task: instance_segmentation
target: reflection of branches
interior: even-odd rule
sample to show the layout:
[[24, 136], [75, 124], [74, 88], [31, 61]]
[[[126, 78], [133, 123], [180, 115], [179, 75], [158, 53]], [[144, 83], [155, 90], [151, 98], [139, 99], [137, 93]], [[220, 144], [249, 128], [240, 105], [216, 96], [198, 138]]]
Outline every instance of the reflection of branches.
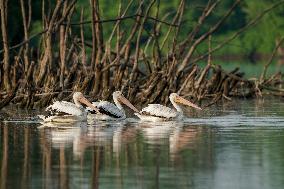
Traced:
[[0, 127], [0, 129], [3, 129], [3, 137], [2, 146], [3, 144], [2, 150], [3, 148], [2, 154], [1, 171], [1, 182], [0, 186], [1, 186], [0, 188], [6, 188], [7, 176], [8, 160], [8, 133], [9, 135], [8, 130], [9, 127], [8, 126], [3, 126], [5, 127]]
[[30, 173], [29, 175], [30, 165], [29, 167], [30, 163], [30, 152], [29, 154], [30, 150], [29, 148], [30, 144], [30, 128], [24, 128], [24, 154], [23, 171], [23, 175], [22, 186], [28, 186], [27, 183], [27, 178], [28, 180]]
[[92, 158], [92, 188], [97, 189], [99, 185], [99, 174], [100, 158], [100, 153], [101, 151], [99, 146], [95, 146], [93, 151]]
[[40, 141], [42, 149], [42, 166], [44, 170], [43, 173], [45, 188], [48, 188], [50, 186], [48, 182], [50, 177], [51, 177], [51, 149], [50, 145], [46, 139], [45, 132], [44, 128], [41, 133], [40, 131], [41, 138], [40, 136]]
[[59, 180], [60, 184], [60, 188], [62, 189], [65, 188], [69, 188], [68, 185], [68, 176], [66, 170], [67, 169], [66, 162], [65, 151], [64, 146], [63, 144], [60, 148], [60, 157], [59, 155], [60, 161], [59, 159], [60, 163], [60, 167], [59, 165], [60, 171], [60, 178], [59, 176], [60, 182]]
[[197, 138], [198, 132], [199, 131], [195, 128], [186, 127], [184, 128], [176, 128], [170, 136], [170, 152], [172, 157], [175, 158], [180, 151], [187, 147], [190, 143], [191, 147], [192, 147], [196, 146], [194, 144]]

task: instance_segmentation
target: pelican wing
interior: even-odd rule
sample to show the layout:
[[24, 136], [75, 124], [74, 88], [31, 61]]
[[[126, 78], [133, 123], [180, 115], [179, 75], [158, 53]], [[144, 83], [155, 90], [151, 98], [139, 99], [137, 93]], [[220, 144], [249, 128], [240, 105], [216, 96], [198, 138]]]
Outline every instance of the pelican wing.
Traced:
[[159, 117], [169, 118], [173, 118], [177, 116], [177, 112], [174, 110], [165, 106], [158, 104], [149, 104], [148, 106], [142, 109], [140, 113], [142, 114], [154, 116]]
[[74, 104], [70, 102], [62, 101], [56, 101], [51, 105], [46, 108], [46, 111], [52, 114], [53, 115], [64, 115], [69, 114], [67, 115], [81, 116], [83, 113], [83, 111], [78, 107]]
[[[93, 105], [97, 108], [98, 108], [100, 113], [116, 118], [120, 118], [124, 116], [124, 113], [116, 106], [114, 104], [107, 101], [100, 101], [98, 102], [92, 102]], [[88, 111], [92, 113], [96, 113], [93, 111], [89, 108], [87, 108], [87, 112]]]

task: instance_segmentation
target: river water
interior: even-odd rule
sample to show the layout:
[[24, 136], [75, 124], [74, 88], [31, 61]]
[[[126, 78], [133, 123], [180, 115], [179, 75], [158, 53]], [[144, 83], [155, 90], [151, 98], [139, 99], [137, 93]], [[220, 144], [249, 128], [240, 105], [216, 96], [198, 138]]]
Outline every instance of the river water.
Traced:
[[121, 122], [113, 122], [79, 123], [72, 125], [61, 125], [46, 127], [39, 124], [35, 117], [38, 111], [32, 111], [16, 110], [12, 108], [1, 110], [1, 116], [3, 120], [0, 124], [0, 177], [0, 188], [121, 188], [175, 188], [222, 189], [247, 188], [251, 189], [270, 188], [284, 188], [284, 99], [258, 99], [256, 100], [238, 100], [207, 108], [203, 112], [190, 111], [186, 113], [191, 117], [182, 122], [148, 123], [141, 123], [134, 117]]

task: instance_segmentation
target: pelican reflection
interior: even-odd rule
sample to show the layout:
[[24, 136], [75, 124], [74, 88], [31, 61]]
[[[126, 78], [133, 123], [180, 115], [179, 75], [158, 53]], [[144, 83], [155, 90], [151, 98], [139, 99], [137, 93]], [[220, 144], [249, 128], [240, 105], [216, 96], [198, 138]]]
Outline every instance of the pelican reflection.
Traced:
[[84, 145], [81, 144], [84, 143], [85, 137], [88, 131], [88, 127], [86, 122], [76, 122], [72, 124], [59, 124], [47, 123], [40, 127], [40, 128], [44, 134], [46, 139], [50, 142], [50, 146], [55, 149], [69, 148], [73, 148], [73, 154], [77, 157], [81, 156], [84, 151]]
[[143, 135], [148, 143], [154, 145], [163, 145], [168, 142], [170, 156], [172, 160], [176, 159], [180, 153], [180, 151], [186, 148], [195, 148], [195, 143], [198, 136], [198, 129], [195, 127], [188, 126], [184, 126], [184, 123], [178, 122], [176, 122], [172, 121], [174, 122], [155, 123], [151, 123], [141, 122], [139, 125], [140, 130], [142, 131]]

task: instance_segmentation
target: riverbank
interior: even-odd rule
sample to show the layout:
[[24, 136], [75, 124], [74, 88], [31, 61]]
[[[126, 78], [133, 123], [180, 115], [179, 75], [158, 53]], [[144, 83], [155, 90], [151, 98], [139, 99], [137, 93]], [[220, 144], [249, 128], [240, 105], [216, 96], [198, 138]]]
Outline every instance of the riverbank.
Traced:
[[[24, 40], [16, 45], [9, 44], [9, 35], [5, 22], [9, 11], [5, 9], [1, 12], [3, 24], [1, 25], [3, 42], [3, 63], [0, 72], [0, 109], [11, 103], [17, 104], [21, 107], [31, 109], [35, 107], [43, 108], [50, 104], [53, 99], [70, 101], [73, 92], [79, 91], [95, 100], [110, 100], [114, 91], [122, 91], [129, 100], [136, 104], [162, 103], [167, 104], [170, 93], [175, 92], [196, 102], [202, 103], [204, 99], [211, 99], [213, 103], [204, 105], [209, 106], [222, 99], [230, 100], [235, 97], [240, 98], [251, 98], [261, 96], [268, 91], [270, 94], [283, 96], [282, 82], [283, 74], [277, 71], [271, 75], [268, 74], [272, 61], [279, 53], [284, 38], [277, 39], [274, 49], [263, 69], [260, 77], [254, 78], [247, 77], [247, 70], [243, 70], [243, 66], [224, 69], [230, 62], [223, 66], [216, 64], [214, 57], [220, 50], [229, 48], [231, 42], [257, 23], [266, 15], [281, 5], [284, 1], [276, 2], [272, 4], [252, 18], [243, 26], [223, 40], [216, 43], [215, 39], [216, 35], [223, 27], [228, 18], [233, 15], [242, 2], [238, 0], [229, 5], [226, 9], [210, 27], [205, 27], [207, 20], [213, 16], [220, 2], [209, 2], [200, 11], [200, 15], [193, 23], [191, 28], [186, 27], [184, 14], [188, 9], [185, 1], [181, 0], [169, 19], [165, 20], [158, 12], [160, 4], [154, 0], [150, 3], [129, 1], [126, 7], [121, 6], [115, 18], [108, 20], [101, 19], [101, 11], [98, 0], [91, 0], [87, 10], [92, 16], [91, 20], [85, 21], [83, 8], [80, 14], [80, 21], [78, 21], [79, 12], [75, 11], [78, 4], [74, 1], [57, 1], [54, 6], [42, 7], [42, 19], [38, 24], [43, 26], [41, 31], [35, 34], [30, 30], [32, 6], [29, 6], [29, 15], [25, 9], [25, 2], [20, 0], [23, 25]], [[103, 28], [110, 28], [105, 25], [112, 26], [111, 34], [107, 34]], [[137, 13], [128, 17], [131, 7]], [[41, 43], [37, 46], [32, 46], [35, 38]], [[201, 66], [201, 61], [206, 61], [206, 65]], [[151, 15], [154, 9], [158, 14]]]

